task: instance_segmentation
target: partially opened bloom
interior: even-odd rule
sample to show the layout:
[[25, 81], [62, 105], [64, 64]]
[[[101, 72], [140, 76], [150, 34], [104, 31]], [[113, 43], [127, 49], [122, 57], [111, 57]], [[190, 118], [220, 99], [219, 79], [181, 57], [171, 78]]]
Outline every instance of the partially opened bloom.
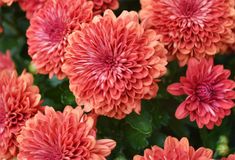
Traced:
[[39, 9], [41, 9], [47, 1], [50, 1], [48, 0], [19, 0], [18, 2], [22, 10], [26, 12], [26, 17], [29, 19], [31, 19], [33, 16], [35, 12], [39, 11]]
[[173, 137], [169, 137], [171, 136], [167, 137], [165, 141], [164, 147], [163, 149], [157, 146], [153, 146], [151, 149], [146, 149], [144, 152], [144, 156], [137, 155], [132, 159], [135, 160], [212, 160], [212, 154], [213, 154], [212, 150], [208, 149], [202, 147], [196, 150], [191, 146], [190, 146], [188, 141], [187, 138], [182, 138], [180, 141]]
[[94, 6], [93, 10], [95, 15], [98, 14], [102, 13], [103, 12], [107, 9], [111, 9], [114, 10], [118, 9], [119, 5], [119, 4], [118, 0], [91, 0], [94, 2]]
[[232, 35], [232, 30], [235, 26], [233, 19], [235, 11], [229, 0], [141, 0], [142, 8], [140, 14], [143, 24], [146, 28], [150, 28], [154, 29], [158, 34], [162, 36], [161, 40], [166, 46], [169, 52], [169, 59], [176, 58], [178, 59], [181, 66], [185, 65], [192, 56], [198, 59], [212, 56], [221, 51], [224, 51], [227, 46], [235, 42], [235, 37], [233, 33]]
[[166, 71], [166, 51], [161, 43], [158, 42], [158, 38], [153, 30], [144, 30], [138, 22], [138, 14], [135, 12], [130, 12], [124, 11], [117, 19], [111, 10], [105, 10], [104, 17], [98, 16], [94, 18], [92, 23], [84, 25], [81, 30], [73, 33], [69, 39], [69, 45], [65, 57], [65, 62], [62, 68], [70, 80], [70, 89], [75, 94], [77, 103], [85, 106], [85, 110], [88, 111], [94, 109], [97, 114], [113, 117], [119, 119], [123, 118], [134, 110], [139, 114], [141, 107], [141, 99], [149, 99], [155, 97], [158, 89], [157, 81], [156, 79], [163, 75]]
[[10, 51], [7, 51], [6, 54], [2, 54], [4, 53], [0, 52], [0, 73], [2, 70], [9, 69], [13, 70], [15, 67], [14, 63], [11, 59]]
[[32, 61], [36, 67], [38, 72], [42, 74], [49, 74], [50, 78], [55, 74], [59, 79], [63, 79], [65, 76], [61, 69], [64, 60], [65, 48], [68, 42], [67, 39], [69, 34], [70, 34], [75, 30], [80, 28], [80, 24], [84, 22], [89, 22], [93, 16], [92, 12], [93, 6], [93, 2], [84, 0], [52, 0], [47, 2], [43, 8], [34, 14], [30, 21], [30, 26], [27, 31], [27, 35], [29, 48], [28, 52], [32, 59]]
[[16, 71], [12, 70], [4, 70], [0, 72], [0, 159], [11, 159], [17, 155], [18, 151], [18, 144], [15, 138], [18, 136], [21, 129], [25, 124], [25, 121], [32, 117], [37, 113], [40, 108], [40, 104], [41, 104], [40, 100], [41, 96], [40, 96], [38, 87], [33, 85], [33, 77], [31, 74], [24, 72], [18, 77]]
[[111, 153], [111, 150], [115, 147], [116, 143], [114, 140], [106, 139], [96, 140], [96, 133], [93, 129], [93, 125], [94, 121], [92, 117], [85, 115], [80, 107], [78, 107], [75, 109], [67, 105], [63, 113], [57, 112], [51, 107], [45, 107], [45, 114], [39, 112], [36, 116], [26, 122], [26, 126], [22, 129], [21, 134], [17, 139], [19, 143], [20, 149], [18, 156], [18, 160], [60, 160], [65, 159], [88, 160], [105, 160], [107, 156]]
[[205, 124], [207, 128], [212, 129], [215, 125], [219, 126], [225, 116], [229, 115], [233, 106], [234, 108], [234, 103], [232, 99], [235, 99], [235, 93], [233, 89], [235, 88], [235, 82], [228, 79], [230, 75], [230, 71], [223, 68], [223, 65], [213, 65], [213, 60], [212, 58], [208, 61], [204, 59], [199, 62], [195, 59], [191, 59], [189, 62], [188, 67], [186, 74], [186, 77], [181, 77], [179, 83], [170, 84], [167, 89], [170, 94], [178, 96], [181, 95], [186, 95], [188, 96], [185, 101], [181, 103], [177, 109], [175, 114], [178, 119], [182, 119], [189, 115], [191, 121], [196, 121], [200, 129], [202, 128]]
[[235, 160], [235, 154], [233, 154], [229, 155], [227, 158], [223, 158], [220, 160]]

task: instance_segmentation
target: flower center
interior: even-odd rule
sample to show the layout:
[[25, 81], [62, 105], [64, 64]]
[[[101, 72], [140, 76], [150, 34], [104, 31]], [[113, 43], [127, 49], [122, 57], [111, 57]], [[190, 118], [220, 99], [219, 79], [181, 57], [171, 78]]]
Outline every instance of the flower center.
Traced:
[[181, 0], [178, 7], [179, 7], [181, 14], [187, 17], [192, 17], [194, 14], [195, 13], [200, 9], [199, 6], [198, 0]]
[[213, 87], [212, 89], [211, 85], [207, 84], [200, 84], [196, 89], [196, 94], [200, 100], [208, 100], [212, 97], [213, 93]]

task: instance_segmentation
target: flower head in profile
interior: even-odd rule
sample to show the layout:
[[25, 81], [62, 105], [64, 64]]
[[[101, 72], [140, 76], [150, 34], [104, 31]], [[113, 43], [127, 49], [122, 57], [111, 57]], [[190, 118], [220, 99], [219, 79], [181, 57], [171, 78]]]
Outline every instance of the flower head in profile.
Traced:
[[199, 59], [212, 56], [223, 50], [230, 44], [235, 43], [235, 35], [232, 34], [232, 29], [235, 28], [235, 25], [233, 20], [235, 11], [234, 7], [231, 5], [230, 0], [141, 0], [142, 8], [140, 14], [143, 24], [147, 28], [151, 28], [155, 30], [158, 34], [162, 36], [161, 40], [166, 46], [169, 52], [168, 53], [169, 59], [177, 58], [181, 66], [187, 64], [188, 60], [192, 57]]
[[68, 36], [75, 30], [80, 28], [81, 23], [88, 22], [92, 19], [93, 15], [92, 8], [93, 10], [93, 2], [84, 0], [52, 0], [47, 2], [43, 8], [34, 14], [30, 21], [30, 26], [27, 31], [27, 35], [29, 48], [28, 52], [32, 59], [32, 61], [36, 67], [38, 72], [42, 74], [49, 74], [50, 79], [54, 75], [56, 75], [58, 79], [63, 79], [65, 76], [63, 72], [61, 71], [61, 67], [64, 61], [65, 48], [68, 42]]
[[62, 68], [70, 80], [70, 88], [76, 97], [77, 103], [85, 106], [85, 112], [94, 109], [97, 114], [112, 117], [119, 119], [123, 118], [134, 110], [139, 114], [141, 107], [141, 99], [149, 99], [155, 97], [158, 89], [157, 79], [166, 72], [166, 51], [161, 43], [158, 42], [158, 38], [153, 30], [144, 30], [138, 22], [138, 14], [135, 12], [129, 12], [125, 11], [117, 18], [111, 10], [106, 10], [103, 17], [99, 16], [95, 17], [92, 23], [84, 25], [83, 26], [80, 31], [74, 32], [69, 38], [69, 43], [65, 57], [65, 62]]
[[119, 5], [119, 4], [118, 0], [92, 0], [94, 4], [94, 6], [93, 10], [95, 15], [99, 14], [103, 12], [107, 9], [111, 9], [114, 10], [118, 9]]
[[235, 160], [235, 154], [233, 154], [229, 155], [227, 158], [223, 158], [220, 160]]
[[32, 117], [37, 113], [40, 108], [40, 104], [41, 104], [40, 100], [41, 96], [40, 96], [38, 87], [33, 85], [33, 77], [31, 74], [24, 72], [18, 77], [16, 71], [12, 70], [4, 70], [0, 72], [0, 159], [11, 159], [17, 155], [18, 151], [18, 144], [16, 138], [21, 130], [22, 126], [25, 126], [25, 121]]
[[106, 139], [96, 140], [96, 133], [93, 128], [94, 121], [92, 117], [85, 115], [80, 107], [78, 107], [75, 109], [67, 105], [63, 113], [57, 112], [51, 107], [46, 107], [44, 114], [40, 112], [31, 119], [26, 122], [26, 126], [22, 129], [21, 134], [17, 139], [19, 143], [20, 151], [18, 155], [18, 159], [21, 160], [27, 159], [32, 160], [60, 160], [64, 159], [99, 160], [105, 160], [107, 156], [111, 153], [111, 150], [115, 147], [116, 143], [114, 140]]
[[7, 51], [6, 54], [2, 54], [4, 53], [0, 52], [0, 72], [3, 70], [8, 69], [13, 70], [15, 67], [14, 63], [11, 59], [10, 51]]
[[135, 160], [212, 160], [212, 156], [213, 152], [209, 149], [204, 148], [202, 147], [196, 150], [191, 146], [190, 146], [188, 141], [187, 138], [182, 138], [180, 141], [173, 137], [170, 137], [170, 136], [166, 138], [163, 149], [157, 146], [154, 146], [150, 149], [146, 149], [144, 152], [144, 156], [137, 155], [132, 159]]
[[19, 0], [18, 2], [20, 6], [23, 11], [26, 11], [26, 16], [29, 20], [30, 19], [33, 17], [33, 14], [41, 9], [47, 1], [50, 1], [48, 0]]
[[175, 114], [178, 119], [182, 119], [189, 115], [191, 121], [196, 121], [200, 129], [205, 125], [207, 128], [212, 129], [215, 125], [219, 126], [225, 116], [229, 115], [233, 106], [234, 108], [234, 103], [231, 99], [235, 99], [235, 93], [233, 89], [235, 88], [235, 82], [228, 79], [230, 75], [230, 71], [223, 68], [223, 65], [213, 65], [213, 60], [212, 58], [207, 61], [206, 59], [202, 59], [200, 62], [195, 59], [191, 59], [189, 62], [188, 67], [186, 74], [186, 77], [181, 77], [179, 83], [175, 83], [170, 85], [167, 89], [170, 94], [178, 96], [181, 95], [186, 95], [188, 96], [185, 101], [181, 103], [177, 109]]

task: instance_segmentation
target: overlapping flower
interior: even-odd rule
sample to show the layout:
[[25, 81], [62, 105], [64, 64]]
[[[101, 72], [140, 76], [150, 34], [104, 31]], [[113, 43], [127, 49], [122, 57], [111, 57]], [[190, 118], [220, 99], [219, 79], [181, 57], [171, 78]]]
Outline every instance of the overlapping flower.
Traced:
[[18, 136], [22, 126], [24, 126], [26, 120], [32, 117], [37, 113], [40, 108], [40, 104], [41, 104], [40, 100], [41, 96], [40, 96], [38, 87], [33, 85], [33, 78], [31, 74], [24, 72], [19, 76], [17, 74], [15, 70], [5, 69], [7, 70], [0, 71], [0, 159], [12, 159], [18, 152], [18, 144], [16, 141], [16, 137]]
[[135, 112], [139, 113], [141, 108], [141, 99], [149, 99], [155, 97], [158, 90], [157, 79], [166, 72], [166, 51], [161, 43], [158, 42], [158, 37], [153, 30], [144, 30], [138, 21], [138, 16], [136, 12], [129, 12], [125, 11], [118, 17], [115, 16], [111, 10], [106, 10], [103, 17], [99, 16], [94, 18], [92, 23], [88, 24], [82, 26], [81, 31], [74, 32], [69, 38], [69, 45], [65, 57], [65, 63], [62, 68], [70, 80], [70, 89], [75, 94], [77, 103], [85, 106], [85, 110], [88, 111], [94, 109], [96, 113], [119, 119], [123, 118], [134, 110]]
[[202, 147], [196, 150], [191, 146], [190, 146], [188, 141], [187, 138], [182, 138], [180, 141], [173, 137], [170, 137], [170, 136], [166, 138], [163, 149], [157, 146], [154, 146], [150, 149], [146, 149], [144, 152], [144, 156], [137, 155], [132, 159], [135, 160], [212, 160], [212, 156], [213, 152], [209, 149], [205, 148]]
[[207, 59], [202, 59], [200, 62], [195, 59], [191, 59], [188, 64], [188, 68], [186, 73], [186, 77], [181, 77], [179, 83], [171, 84], [167, 89], [170, 94], [178, 96], [181, 95], [186, 95], [188, 96], [185, 101], [181, 103], [177, 109], [175, 114], [178, 119], [183, 119], [189, 115], [191, 121], [196, 121], [200, 129], [205, 125], [207, 128], [212, 129], [215, 125], [219, 126], [225, 116], [229, 115], [234, 104], [233, 99], [235, 99], [235, 90], [234, 92], [235, 85], [234, 81], [228, 79], [230, 75], [230, 71], [223, 68], [223, 65], [213, 65], [213, 59], [205, 60]]
[[7, 51], [6, 54], [2, 54], [4, 53], [0, 52], [0, 72], [3, 70], [8, 69], [13, 70], [15, 67], [14, 63], [11, 59], [10, 55], [10, 51]]
[[178, 59], [181, 66], [185, 65], [192, 56], [198, 59], [212, 56], [222, 51], [226, 50], [227, 47], [235, 42], [235, 37], [232, 31], [235, 27], [234, 20], [233, 20], [235, 11], [234, 8], [231, 4], [231, 0], [141, 0], [142, 5], [142, 9], [140, 13], [143, 24], [146, 28], [153, 28], [158, 34], [162, 36], [161, 40], [166, 46], [169, 52], [168, 53], [169, 59], [176, 58]]
[[24, 159], [33, 160], [57, 160], [68, 159], [91, 160], [105, 160], [105, 157], [109, 155], [116, 144], [114, 140], [106, 139], [96, 140], [96, 133], [93, 128], [94, 118], [84, 115], [82, 110], [79, 106], [75, 109], [69, 106], [65, 107], [63, 114], [60, 112], [56, 112], [53, 108], [49, 107], [45, 107], [45, 113], [39, 113], [33, 118], [27, 121], [26, 126], [22, 128], [21, 134], [17, 139], [20, 147], [20, 151], [18, 157], [19, 160], [26, 160]]
[[118, 9], [119, 5], [119, 4], [118, 0], [91, 0], [94, 2], [94, 6], [93, 10], [95, 15], [99, 14], [103, 12], [107, 9], [111, 9], [114, 10]]
[[38, 11], [44, 6], [47, 1], [53, 1], [51, 0], [19, 0], [19, 2], [18, 2], [23, 11], [26, 11], [26, 16], [29, 20], [30, 19], [32, 18], [34, 13]]
[[227, 158], [223, 158], [220, 160], [235, 160], [235, 154], [233, 154], [229, 155]]
[[68, 36], [75, 30], [80, 28], [80, 24], [84, 22], [88, 22], [92, 19], [93, 15], [92, 8], [93, 10], [93, 2], [84, 0], [52, 0], [47, 2], [43, 8], [33, 15], [30, 21], [30, 26], [27, 32], [28, 43], [29, 47], [28, 52], [32, 59], [32, 61], [36, 67], [38, 72], [42, 74], [47, 74], [51, 77], [55, 74], [59, 79], [63, 79], [65, 76], [61, 69], [64, 60], [65, 48], [68, 43]]

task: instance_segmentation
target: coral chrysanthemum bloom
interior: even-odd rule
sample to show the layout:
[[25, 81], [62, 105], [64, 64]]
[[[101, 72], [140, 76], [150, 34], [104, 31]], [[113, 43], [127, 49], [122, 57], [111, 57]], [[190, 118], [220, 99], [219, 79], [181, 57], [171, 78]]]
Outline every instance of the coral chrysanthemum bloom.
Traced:
[[69, 43], [65, 57], [65, 62], [63, 66], [63, 70], [68, 76], [70, 80], [70, 89], [75, 94], [77, 103], [85, 106], [85, 112], [94, 109], [97, 114], [113, 117], [119, 119], [123, 118], [134, 110], [139, 113], [141, 109], [141, 99], [149, 99], [156, 96], [158, 88], [156, 77], [158, 78], [166, 72], [166, 51], [161, 43], [158, 42], [158, 38], [153, 30], [144, 30], [138, 21], [138, 14], [135, 12], [129, 12], [125, 11], [117, 18], [111, 10], [105, 10], [104, 17], [98, 16], [94, 18], [92, 23], [84, 25], [81, 30], [73, 33], [69, 38]]
[[33, 15], [30, 21], [30, 26], [27, 31], [27, 35], [29, 48], [28, 52], [32, 59], [32, 61], [36, 67], [38, 72], [42, 74], [49, 74], [50, 79], [53, 75], [57, 75], [58, 79], [63, 79], [65, 76], [61, 69], [64, 60], [65, 48], [68, 42], [67, 41], [68, 35], [72, 33], [75, 30], [80, 28], [80, 24], [84, 22], [90, 22], [93, 16], [92, 8], [93, 10], [93, 2], [84, 0], [52, 0], [47, 2], [43, 8]]
[[7, 4], [8, 6], [12, 5], [13, 1], [14, 2], [18, 0], [0, 0], [0, 6], [4, 4]]
[[235, 154], [231, 154], [233, 155], [229, 155], [227, 158], [223, 158], [220, 160], [235, 160]]
[[188, 142], [187, 138], [182, 138], [179, 142], [176, 138], [168, 136], [165, 141], [164, 147], [163, 149], [157, 146], [154, 146], [150, 149], [146, 149], [144, 152], [144, 156], [137, 155], [132, 159], [135, 160], [212, 160], [212, 156], [213, 152], [209, 149], [204, 148], [202, 147], [196, 150], [191, 146], [189, 146], [189, 142]]
[[32, 117], [37, 113], [40, 108], [40, 104], [41, 104], [40, 100], [41, 96], [40, 96], [38, 87], [33, 85], [33, 77], [31, 74], [24, 72], [18, 77], [16, 71], [12, 70], [4, 70], [0, 72], [0, 159], [10, 159], [15, 156], [18, 152], [18, 145], [16, 139], [21, 129], [25, 124], [25, 121]]
[[140, 14], [143, 24], [146, 28], [153, 28], [158, 34], [162, 36], [161, 40], [166, 46], [169, 52], [169, 59], [176, 58], [178, 59], [181, 66], [185, 65], [192, 56], [198, 59], [202, 59], [204, 57], [209, 57], [214, 55], [225, 48], [230, 44], [234, 43], [235, 37], [232, 33], [232, 30], [235, 26], [233, 19], [234, 13], [235, 12], [234, 8], [230, 5], [229, 0], [141, 0], [142, 5], [142, 9]]
[[43, 7], [44, 5], [48, 0], [19, 0], [18, 2], [23, 11], [26, 11], [26, 16], [29, 20], [33, 15], [33, 14]]
[[235, 82], [228, 79], [230, 75], [230, 71], [223, 68], [223, 65], [213, 65], [213, 60], [212, 58], [208, 61], [204, 59], [199, 62], [195, 59], [191, 59], [189, 62], [188, 67], [186, 74], [186, 77], [180, 77], [180, 83], [176, 83], [172, 84], [167, 88], [168, 92], [172, 94], [177, 96], [186, 94], [188, 96], [184, 102], [180, 104], [175, 114], [178, 119], [182, 119], [189, 115], [191, 121], [197, 120], [196, 121], [200, 129], [202, 128], [205, 124], [207, 128], [212, 129], [215, 125], [219, 126], [225, 116], [229, 115], [233, 106], [234, 108], [234, 103], [231, 99], [235, 99], [235, 91], [233, 90], [235, 87]]
[[111, 9], [114, 10], [118, 9], [119, 5], [119, 4], [118, 0], [91, 0], [94, 2], [94, 6], [93, 10], [95, 15], [98, 14], [102, 13], [103, 12], [107, 9]]
[[60, 160], [64, 159], [95, 160], [105, 160], [105, 157], [109, 155], [116, 144], [114, 140], [106, 139], [96, 140], [96, 133], [93, 129], [93, 125], [94, 121], [92, 117], [85, 115], [80, 107], [78, 107], [75, 109], [67, 105], [63, 113], [59, 112], [55, 112], [52, 107], [45, 107], [45, 114], [39, 113], [34, 117], [26, 122], [26, 126], [22, 129], [21, 134], [17, 139], [19, 143], [20, 151], [18, 155], [18, 160]]
[[11, 61], [10, 51], [7, 51], [6, 54], [2, 54], [4, 53], [0, 52], [0, 71], [7, 69], [12, 69], [12, 71], [15, 67], [15, 66], [12, 60]]

